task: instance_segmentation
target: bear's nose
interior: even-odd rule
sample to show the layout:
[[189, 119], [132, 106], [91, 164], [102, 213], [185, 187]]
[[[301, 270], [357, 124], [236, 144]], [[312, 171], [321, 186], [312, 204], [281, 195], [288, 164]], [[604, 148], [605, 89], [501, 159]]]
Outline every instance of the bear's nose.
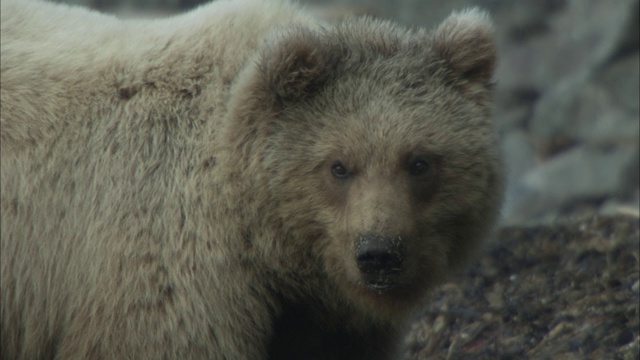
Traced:
[[402, 241], [400, 237], [390, 237], [367, 235], [359, 237], [356, 246], [356, 255], [357, 265], [361, 272], [368, 274], [387, 274], [400, 271], [405, 257], [405, 249]]

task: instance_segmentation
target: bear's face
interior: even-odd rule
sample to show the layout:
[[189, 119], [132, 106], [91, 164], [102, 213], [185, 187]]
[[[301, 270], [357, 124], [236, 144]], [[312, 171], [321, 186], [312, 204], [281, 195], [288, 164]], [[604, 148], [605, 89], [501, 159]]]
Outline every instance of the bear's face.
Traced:
[[[280, 185], [292, 197], [285, 214], [295, 213], [298, 219], [313, 219], [324, 236], [316, 253], [323, 259], [326, 271], [349, 293], [359, 300], [368, 299], [377, 304], [389, 301], [399, 306], [409, 300], [413, 301], [459, 266], [486, 233], [487, 227], [494, 220], [500, 195], [500, 170], [494, 135], [482, 104], [460, 95], [458, 90], [449, 88], [438, 79], [426, 79], [418, 86], [414, 83], [390, 84], [380, 78], [397, 79], [403, 71], [393, 68], [394, 59], [382, 59], [380, 66], [387, 74], [359, 74], [357, 87], [352, 80], [338, 81], [320, 98], [296, 109], [283, 125], [290, 131], [296, 128], [295, 136], [276, 142], [282, 145], [277, 152], [291, 154], [290, 165], [280, 162], [281, 167], [295, 169]], [[313, 118], [298, 123], [305, 112], [314, 114]], [[274, 131], [287, 133], [284, 128]], [[308, 105], [316, 107], [313, 113]], [[347, 96], [350, 90], [355, 96]]]
[[[430, 273], [444, 269], [448, 265], [442, 260], [449, 250], [435, 227], [441, 219], [437, 209], [444, 176], [445, 158], [427, 136], [417, 136], [411, 123], [416, 123], [409, 113], [399, 117], [404, 111], [387, 103], [386, 109], [372, 112], [356, 113], [342, 120], [353, 126], [337, 130], [343, 133], [335, 135], [339, 142], [331, 144], [333, 149], [323, 152], [324, 143], [317, 143], [318, 161], [324, 160], [318, 170], [323, 181], [319, 186], [327, 200], [327, 205], [321, 214], [330, 240], [325, 249], [327, 268], [335, 271], [335, 276], [346, 282], [345, 286], [378, 294], [403, 293], [433, 281], [427, 279]], [[376, 105], [370, 104], [362, 108], [377, 109]]]
[[[246, 154], [264, 170], [275, 217], [288, 236], [274, 240], [274, 247], [286, 250], [319, 269], [354, 302], [397, 312], [413, 302], [465, 260], [494, 222], [501, 196], [501, 172], [492, 123], [489, 118], [490, 81], [495, 60], [495, 52], [490, 25], [482, 14], [470, 11], [450, 16], [434, 33], [409, 33], [386, 23], [369, 20], [356, 21], [325, 31], [294, 30], [266, 45], [261, 58], [246, 84], [237, 90], [240, 95], [231, 112], [237, 120], [226, 137], [238, 140], [237, 151]], [[248, 150], [247, 137], [252, 137], [254, 145]]]

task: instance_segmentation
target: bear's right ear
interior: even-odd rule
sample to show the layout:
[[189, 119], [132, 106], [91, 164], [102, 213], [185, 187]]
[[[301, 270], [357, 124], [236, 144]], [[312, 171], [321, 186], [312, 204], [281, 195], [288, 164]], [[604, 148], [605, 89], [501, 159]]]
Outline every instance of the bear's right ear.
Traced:
[[259, 71], [263, 78], [263, 89], [275, 96], [275, 101], [281, 105], [287, 102], [294, 101], [301, 99], [313, 93], [324, 81], [328, 77], [327, 60], [321, 52], [322, 48], [319, 38], [308, 30], [296, 29], [267, 45], [258, 63]]
[[465, 90], [469, 90], [475, 93], [489, 87], [496, 63], [496, 48], [494, 37], [493, 25], [487, 13], [475, 8], [454, 12], [433, 32], [431, 41], [434, 54], [436, 58], [442, 61], [453, 79], [462, 80], [466, 83]]

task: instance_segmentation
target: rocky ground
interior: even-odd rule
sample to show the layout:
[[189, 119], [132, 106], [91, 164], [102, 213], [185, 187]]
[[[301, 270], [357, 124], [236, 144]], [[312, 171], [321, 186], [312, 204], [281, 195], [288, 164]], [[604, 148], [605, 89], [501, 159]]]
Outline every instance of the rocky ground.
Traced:
[[[406, 359], [521, 359], [636, 359], [640, 357], [639, 285], [640, 151], [640, 103], [639, 0], [432, 0], [300, 0], [332, 17], [354, 12], [392, 19], [410, 26], [433, 27], [452, 10], [477, 5], [488, 10], [495, 21], [500, 63], [496, 75], [495, 120], [499, 128], [508, 176], [508, 188], [501, 228], [469, 271], [435, 291], [430, 303], [412, 325], [407, 340]], [[200, 0], [67, 0], [122, 14], [164, 14], [195, 6]]]
[[476, 263], [465, 273], [435, 291], [428, 305], [411, 326], [406, 342], [405, 359], [638, 359], [640, 342], [639, 325], [640, 284], [639, 275], [639, 220], [636, 216], [620, 215], [616, 216], [593, 216], [560, 224], [525, 227], [507, 227], [501, 230]]

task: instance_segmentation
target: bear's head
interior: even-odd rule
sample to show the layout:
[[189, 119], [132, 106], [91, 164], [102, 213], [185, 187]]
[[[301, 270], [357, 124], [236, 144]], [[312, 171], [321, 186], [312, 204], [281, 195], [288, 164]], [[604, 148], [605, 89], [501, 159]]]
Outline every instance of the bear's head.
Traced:
[[237, 160], [255, 171], [248, 171], [243, 175], [266, 185], [268, 196], [257, 198], [256, 212], [265, 211], [266, 222], [281, 229], [281, 234], [268, 239], [269, 252], [286, 252], [293, 272], [314, 266], [351, 301], [393, 314], [414, 303], [431, 287], [462, 264], [487, 234], [497, 217], [502, 191], [501, 165], [493, 125], [490, 119], [491, 80], [496, 57], [491, 24], [485, 14], [475, 9], [453, 14], [431, 33], [406, 31], [388, 23], [369, 19], [351, 20], [328, 29], [290, 29], [266, 42], [259, 58], [238, 84], [230, 113], [230, 124], [226, 134]]

